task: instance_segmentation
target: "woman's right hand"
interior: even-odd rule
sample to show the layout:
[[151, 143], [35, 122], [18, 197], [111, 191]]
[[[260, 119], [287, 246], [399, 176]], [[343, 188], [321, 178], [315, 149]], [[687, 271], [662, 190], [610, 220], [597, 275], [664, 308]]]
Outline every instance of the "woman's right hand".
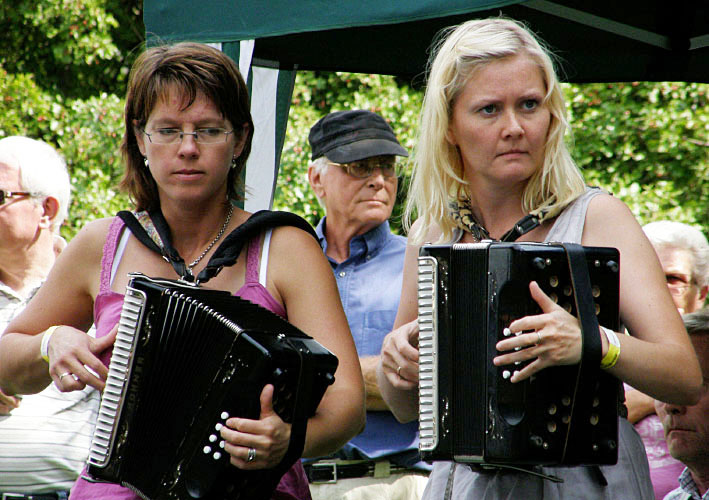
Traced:
[[116, 325], [109, 334], [103, 337], [96, 339], [82, 331], [69, 326], [59, 326], [51, 336], [48, 346], [49, 361], [49, 373], [57, 388], [62, 392], [69, 392], [77, 390], [82, 390], [88, 385], [98, 390], [103, 391], [108, 372], [108, 368], [102, 363], [98, 356], [106, 349], [112, 346], [115, 341], [118, 325]]
[[419, 331], [418, 320], [414, 319], [389, 333], [384, 338], [381, 351], [381, 370], [393, 387], [404, 390], [417, 388], [418, 384], [419, 365], [418, 338]]

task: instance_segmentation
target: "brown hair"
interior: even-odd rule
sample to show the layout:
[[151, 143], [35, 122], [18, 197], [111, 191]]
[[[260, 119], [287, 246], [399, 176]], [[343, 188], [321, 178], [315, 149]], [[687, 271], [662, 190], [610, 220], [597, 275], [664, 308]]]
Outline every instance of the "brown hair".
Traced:
[[[243, 187], [241, 175], [250, 152], [254, 128], [250, 110], [250, 104], [247, 87], [235, 63], [226, 55], [217, 49], [204, 44], [187, 42], [149, 48], [137, 58], [131, 70], [125, 104], [125, 131], [121, 149], [126, 165], [126, 170], [119, 187], [127, 192], [138, 210], [150, 210], [158, 205], [158, 193], [157, 186], [149, 171], [144, 165], [144, 159], [138, 147], [135, 130], [144, 127], [152, 111], [160, 99], [165, 99], [171, 89], [177, 88], [185, 97], [184, 108], [190, 107], [200, 92], [210, 99], [221, 113], [235, 128], [235, 139], [240, 140], [239, 133], [245, 133], [244, 146], [234, 168], [230, 168], [227, 179], [227, 196], [233, 200], [242, 199]], [[245, 122], [248, 126], [246, 132], [242, 131], [242, 126]]]

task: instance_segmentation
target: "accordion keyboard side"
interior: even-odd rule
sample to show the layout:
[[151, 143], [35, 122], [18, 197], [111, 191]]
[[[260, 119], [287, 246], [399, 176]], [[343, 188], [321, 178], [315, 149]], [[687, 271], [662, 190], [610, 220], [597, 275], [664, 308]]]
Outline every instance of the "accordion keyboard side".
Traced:
[[119, 420], [123, 400], [125, 396], [126, 384], [130, 377], [131, 364], [138, 325], [141, 323], [146, 299], [146, 293], [129, 287], [126, 292], [115, 341], [105, 387], [101, 400], [96, 423], [87, 461], [90, 466], [105, 467], [109, 462]]
[[438, 380], [436, 376], [437, 370], [437, 299], [437, 261], [434, 257], [422, 256], [418, 260], [418, 312], [419, 334], [419, 447], [420, 451], [433, 451], [438, 445]]

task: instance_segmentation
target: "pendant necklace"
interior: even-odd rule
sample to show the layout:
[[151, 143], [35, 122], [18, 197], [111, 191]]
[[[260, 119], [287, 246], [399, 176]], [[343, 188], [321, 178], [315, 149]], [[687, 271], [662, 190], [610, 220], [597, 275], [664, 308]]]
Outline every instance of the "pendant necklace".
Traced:
[[186, 266], [188, 271], [192, 274], [192, 270], [205, 256], [210, 250], [220, 239], [222, 237], [228, 226], [234, 210], [234, 206], [230, 204], [230, 208], [225, 221], [216, 237], [215, 237], [203, 252], [196, 259]]

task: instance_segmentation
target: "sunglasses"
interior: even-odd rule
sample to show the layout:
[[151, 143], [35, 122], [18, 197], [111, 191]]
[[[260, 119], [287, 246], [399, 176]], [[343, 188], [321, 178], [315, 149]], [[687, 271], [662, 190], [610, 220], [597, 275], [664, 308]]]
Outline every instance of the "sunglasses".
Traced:
[[329, 164], [344, 169], [347, 174], [353, 177], [363, 179], [370, 177], [376, 169], [380, 169], [383, 176], [387, 178], [398, 176], [398, 171], [397, 164], [391, 160], [382, 160], [374, 159], [372, 160], [364, 160], [341, 164], [333, 162], [329, 162]]
[[2, 205], [10, 198], [26, 196], [33, 196], [37, 194], [30, 192], [12, 191], [0, 190], [0, 205]]

